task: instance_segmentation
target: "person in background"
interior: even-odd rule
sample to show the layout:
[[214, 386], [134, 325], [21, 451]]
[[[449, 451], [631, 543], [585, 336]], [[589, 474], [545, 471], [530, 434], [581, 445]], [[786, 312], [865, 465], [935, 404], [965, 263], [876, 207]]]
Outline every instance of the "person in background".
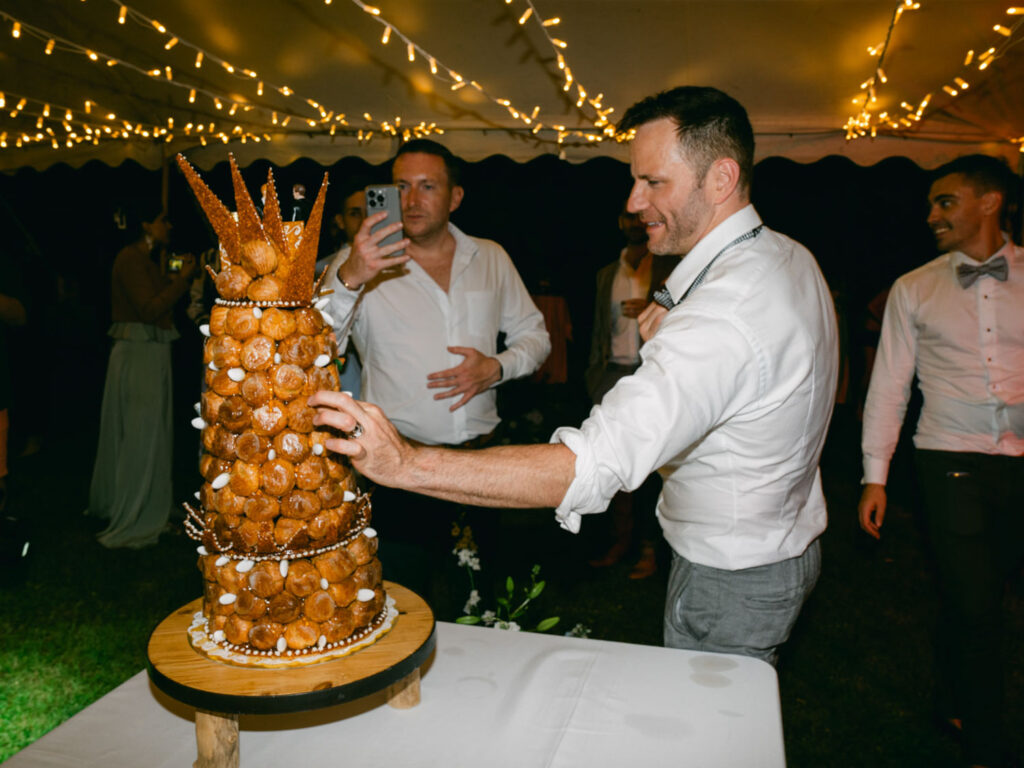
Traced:
[[916, 374], [924, 401], [914, 437], [916, 466], [940, 593], [940, 621], [936, 637], [937, 714], [944, 726], [962, 730], [964, 754], [971, 765], [995, 766], [1002, 764], [1002, 600], [1005, 582], [1024, 560], [1024, 424], [1024, 249], [1014, 244], [1005, 230], [1019, 180], [999, 158], [969, 154], [936, 169], [930, 192], [928, 222], [942, 255], [896, 280], [886, 303], [879, 344], [865, 404], [862, 442], [864, 487], [859, 505], [860, 527], [878, 539], [887, 509], [886, 479]]
[[166, 252], [171, 226], [159, 202], [137, 199], [132, 206], [121, 206], [114, 220], [128, 242], [114, 260], [111, 281], [112, 324], [108, 334], [114, 340], [110, 355], [102, 403], [97, 454], [89, 494], [89, 513], [108, 520], [108, 527], [97, 536], [103, 546], [141, 548], [155, 543], [166, 525], [172, 506], [172, 392], [170, 343], [179, 336], [170, 319], [174, 305], [188, 291], [196, 265], [191, 254], [169, 259]]
[[9, 407], [11, 399], [11, 362], [8, 355], [7, 336], [7, 328], [24, 326], [27, 321], [27, 313], [22, 298], [22, 288], [15, 263], [9, 252], [5, 250], [0, 255], [0, 514], [5, 510], [7, 501], [7, 478], [8, 474], [7, 455], [9, 424]]
[[344, 431], [346, 437], [326, 441], [328, 449], [347, 455], [358, 470], [378, 483], [469, 503], [514, 507], [553, 507], [562, 526], [577, 533], [583, 514], [604, 512], [616, 492], [635, 489], [658, 468], [664, 480], [657, 515], [673, 553], [664, 620], [666, 646], [747, 655], [774, 663], [820, 571], [820, 537], [827, 520], [818, 466], [836, 390], [839, 341], [829, 289], [812, 255], [802, 245], [764, 227], [749, 200], [755, 136], [744, 108], [715, 88], [686, 86], [646, 98], [626, 111], [619, 128], [636, 132], [630, 148], [634, 184], [627, 207], [644, 221], [652, 253], [683, 256], [652, 304], [639, 315], [642, 363], [635, 373], [620, 380], [578, 429], [559, 428], [548, 445], [499, 446], [479, 451], [456, 451], [406, 442], [377, 406], [353, 400], [343, 393], [320, 391], [309, 399], [318, 410], [315, 422]]
[[[595, 308], [589, 364], [584, 376], [587, 389], [593, 403], [598, 404], [619, 379], [635, 372], [640, 365], [641, 340], [637, 318], [652, 300], [654, 291], [663, 287], [666, 279], [679, 262], [679, 257], [674, 255], [655, 256], [647, 249], [647, 229], [639, 216], [623, 208], [618, 220], [618, 226], [626, 240], [617, 260], [602, 268], [597, 274]], [[613, 497], [610, 507], [614, 537], [612, 545], [604, 556], [590, 563], [596, 567], [606, 567], [618, 562], [630, 547], [634, 524], [640, 523], [641, 557], [629, 575], [632, 579], [642, 579], [650, 576], [657, 570], [654, 507], [660, 488], [660, 478], [653, 473], [635, 493], [620, 492]]]
[[[365, 187], [368, 183], [365, 179], [355, 178], [348, 183], [344, 191], [341, 210], [333, 216], [345, 237], [345, 241], [337, 252], [333, 254], [325, 267], [333, 275], [350, 256], [353, 242], [366, 216]], [[340, 375], [340, 385], [342, 390], [352, 392], [355, 397], [360, 397], [362, 367], [353, 341], [350, 337], [344, 351], [344, 366]], [[335, 317], [334, 331], [337, 338], [345, 336], [345, 329]]]
[[[499, 422], [495, 388], [506, 381], [528, 375], [539, 367], [551, 349], [544, 321], [505, 250], [495, 242], [466, 235], [448, 220], [466, 194], [460, 183], [461, 164], [442, 144], [419, 138], [402, 144], [392, 165], [392, 180], [400, 189], [402, 221], [371, 231], [388, 216], [382, 211], [366, 218], [353, 238], [348, 258], [330, 272], [325, 284], [333, 290], [328, 312], [340, 327], [339, 348], [351, 334], [362, 364], [362, 397], [379, 405], [396, 423], [403, 434], [419, 443], [475, 448], [490, 441]], [[443, 562], [451, 552], [450, 523], [468, 521], [485, 556], [496, 550], [496, 518], [447, 504], [432, 517], [422, 511], [431, 503], [422, 497], [378, 488], [374, 495], [375, 525], [392, 554], [384, 560], [385, 575], [428, 596], [441, 616], [455, 603], [444, 596], [451, 579], [445, 576]], [[404, 230], [404, 238], [388, 246], [380, 243], [386, 236]], [[499, 334], [504, 334], [505, 349], [498, 351]]]

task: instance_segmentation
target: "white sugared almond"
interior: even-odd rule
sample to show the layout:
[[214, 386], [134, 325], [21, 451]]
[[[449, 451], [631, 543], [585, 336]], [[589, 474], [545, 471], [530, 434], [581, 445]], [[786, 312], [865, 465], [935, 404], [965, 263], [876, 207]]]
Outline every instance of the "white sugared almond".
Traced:
[[236, 594], [230, 593], [224, 593], [217, 599], [221, 605], [229, 605], [235, 602], [237, 598]]
[[328, 305], [330, 299], [327, 297], [323, 297], [315, 302], [314, 306], [317, 310], [321, 310]]
[[207, 424], [203, 418], [197, 416], [191, 420], [191, 425], [195, 428], [201, 430], [207, 426]]
[[242, 382], [245, 378], [245, 369], [238, 367], [233, 368], [229, 369], [227, 374], [230, 379], [235, 382]]
[[236, 566], [236, 571], [240, 573], [246, 573], [254, 567], [255, 563], [254, 560], [246, 559], [239, 562]]
[[323, 454], [324, 450], [324, 446], [320, 443], [317, 443], [312, 446], [312, 453], [318, 456]]
[[282, 559], [279, 564], [279, 571], [282, 578], [287, 577], [289, 570], [289, 561], [286, 559]]
[[226, 472], [220, 474], [211, 482], [211, 486], [214, 490], [218, 490], [226, 486], [230, 480], [230, 474]]
[[276, 647], [279, 652], [283, 653], [287, 647], [287, 642], [283, 636], [278, 639]]
[[226, 556], [220, 556], [215, 562], [216, 567], [221, 567], [227, 564], [231, 559]]
[[329, 583], [327, 579], [325, 578], [321, 578], [320, 583], [321, 589], [325, 590], [329, 588]]
[[378, 535], [375, 529], [371, 527], [364, 528], [363, 535], [369, 538], [374, 538]]
[[272, 448], [268, 450], [268, 460], [272, 460], [276, 458], [276, 450]]
[[214, 363], [212, 359], [208, 365], [208, 368], [213, 371], [218, 371], [219, 369]]
[[262, 317], [262, 310], [258, 307], [254, 307], [253, 310], [253, 315], [258, 319]]
[[210, 328], [209, 324], [202, 324], [198, 327], [200, 331], [203, 336], [210, 337], [211, 335]]
[[350, 502], [356, 500], [356, 495], [352, 491], [346, 490], [343, 494], [343, 502]]
[[314, 365], [317, 367], [325, 367], [330, 361], [330, 356], [326, 354], [321, 354], [314, 360]]
[[280, 354], [281, 353], [275, 353], [274, 358], [274, 362], [275, 364], [279, 364], [282, 362], [282, 358]]
[[322, 649], [326, 646], [327, 640], [325, 635], [320, 635], [317, 644], [318, 649]]
[[204, 556], [208, 554], [208, 550], [202, 545], [198, 545], [197, 550], [198, 554], [203, 555], [205, 555]]
[[216, 630], [213, 634], [212, 638], [216, 642], [223, 642], [225, 638], [225, 633], [221, 630]]
[[357, 600], [361, 602], [368, 602], [374, 599], [374, 591], [370, 589], [365, 588], [361, 588], [357, 594]]

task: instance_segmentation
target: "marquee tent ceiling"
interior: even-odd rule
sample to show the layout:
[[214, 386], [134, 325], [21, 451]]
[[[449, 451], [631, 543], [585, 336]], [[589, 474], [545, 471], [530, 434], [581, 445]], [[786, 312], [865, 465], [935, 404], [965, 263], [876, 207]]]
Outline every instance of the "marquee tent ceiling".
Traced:
[[[920, 122], [900, 135], [845, 141], [843, 127], [877, 64], [866, 48], [885, 41], [897, 0], [373, 0], [381, 15], [374, 17], [353, 0], [128, 0], [122, 25], [120, 0], [0, 0], [0, 87], [6, 104], [0, 118], [7, 146], [0, 149], [0, 169], [68, 163], [75, 167], [95, 157], [114, 165], [129, 157], [151, 168], [172, 152], [184, 151], [203, 168], [223, 160], [229, 147], [216, 140], [205, 146], [182, 133], [187, 123], [250, 134], [243, 146], [235, 132], [229, 146], [244, 165], [260, 157], [282, 165], [304, 156], [327, 164], [350, 154], [378, 163], [393, 154], [395, 139], [382, 136], [380, 122], [401, 117], [401, 128], [433, 123], [446, 131], [441, 140], [468, 160], [502, 153], [520, 161], [560, 149], [573, 162], [604, 155], [627, 159], [626, 147], [610, 140], [598, 144], [570, 134], [561, 147], [553, 142], [555, 124], [595, 134], [593, 104], [576, 109], [579, 85], [616, 119], [634, 100], [678, 84], [711, 84], [733, 94], [748, 108], [757, 134], [759, 158], [781, 155], [803, 162], [838, 153], [866, 165], [889, 156], [906, 156], [928, 168], [965, 151], [1001, 152], [1016, 165], [1022, 156], [1011, 140], [1024, 135], [1024, 57], [1019, 15], [1007, 15], [1008, 0], [923, 0], [894, 26], [883, 64], [887, 83], [877, 82], [877, 112], [906, 115], [901, 101], [916, 107], [927, 94], [933, 94]], [[107, 140], [64, 147], [69, 132], [61, 121], [72, 110], [71, 131], [83, 135], [82, 123], [150, 131], [174, 118], [173, 139]], [[567, 93], [555, 53], [561, 51], [575, 79]], [[982, 72], [977, 56], [992, 46], [1001, 54]], [[510, 107], [537, 117], [528, 125], [494, 100], [507, 98]], [[452, 90], [450, 71], [480, 84]], [[41, 134], [45, 141], [17, 149], [17, 136]], [[552, 46], [544, 33], [567, 42], [565, 50]], [[1014, 33], [1008, 38], [992, 30], [998, 23]], [[437, 61], [440, 79], [431, 76], [429, 57]], [[352, 133], [376, 131], [368, 144]], [[380, 43], [386, 25], [392, 27], [388, 45]], [[943, 90], [944, 84], [963, 92], [954, 98]], [[555, 17], [561, 22], [544, 28], [539, 22]], [[201, 69], [195, 66], [198, 50], [205, 52]], [[957, 76], [970, 83], [966, 90], [954, 83]], [[35, 127], [47, 103], [50, 115]], [[963, 66], [969, 49], [976, 60]]]

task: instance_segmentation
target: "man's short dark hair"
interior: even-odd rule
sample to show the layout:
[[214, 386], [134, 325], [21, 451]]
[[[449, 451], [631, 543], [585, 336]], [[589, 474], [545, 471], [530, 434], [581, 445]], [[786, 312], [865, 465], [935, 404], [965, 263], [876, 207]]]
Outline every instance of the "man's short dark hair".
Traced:
[[450, 187], [461, 186], [461, 161], [446, 148], [438, 142], [428, 139], [413, 139], [401, 145], [394, 159], [403, 155], [413, 153], [419, 153], [437, 156], [443, 160], [446, 168]]
[[662, 118], [668, 118], [675, 124], [680, 143], [688, 156], [696, 163], [695, 171], [701, 183], [714, 160], [727, 157], [737, 161], [740, 170], [739, 187], [749, 190], [753, 171], [754, 141], [753, 130], [746, 111], [739, 102], [718, 89], [698, 86], [681, 86], [646, 98], [630, 107], [624, 115], [618, 127], [622, 132]]
[[933, 182], [950, 175], [961, 174], [978, 195], [993, 191], [1001, 193], [1003, 202], [1001, 213], [1004, 229], [1008, 224], [1007, 219], [1015, 214], [1020, 183], [1019, 179], [1002, 158], [981, 154], [972, 154], [959, 157], [937, 168], [932, 174]]

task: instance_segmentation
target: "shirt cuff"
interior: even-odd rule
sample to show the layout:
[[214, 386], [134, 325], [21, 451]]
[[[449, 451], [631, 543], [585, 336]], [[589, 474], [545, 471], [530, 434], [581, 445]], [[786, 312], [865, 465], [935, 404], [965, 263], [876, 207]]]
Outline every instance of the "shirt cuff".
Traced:
[[862, 484], [874, 484], [885, 485], [887, 481], [887, 477], [889, 466], [889, 461], [865, 456], [863, 459], [863, 471]]
[[604, 511], [607, 505], [595, 504], [597, 483], [596, 466], [583, 434], [579, 429], [566, 427], [556, 429], [551, 438], [550, 443], [560, 442], [571, 450], [575, 455], [575, 476], [562, 501], [555, 510], [556, 520], [563, 529], [577, 534], [581, 527], [582, 515]]

